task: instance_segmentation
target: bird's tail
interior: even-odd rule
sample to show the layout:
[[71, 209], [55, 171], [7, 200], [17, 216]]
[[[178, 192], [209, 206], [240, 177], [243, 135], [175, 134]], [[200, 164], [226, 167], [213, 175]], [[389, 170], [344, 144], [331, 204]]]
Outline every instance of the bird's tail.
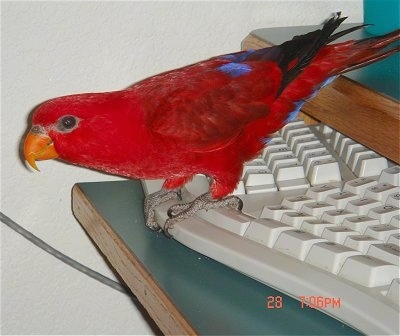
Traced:
[[400, 39], [400, 30], [394, 31], [385, 35], [368, 38], [356, 41], [352, 40], [343, 43], [329, 44], [341, 37], [366, 26], [367, 25], [359, 25], [333, 34], [334, 32], [347, 17], [340, 17], [340, 13], [336, 13], [336, 15], [326, 22], [322, 28], [307, 34], [295, 37], [291, 40], [284, 43], [279, 46], [283, 55], [280, 61], [280, 66], [283, 72], [283, 77], [278, 96], [292, 83], [301, 77], [310, 76], [309, 79], [315, 79], [314, 85], [317, 85], [330, 77], [342, 74], [349, 71], [360, 68], [385, 58], [399, 51], [400, 47], [399, 45], [390, 48], [386, 48], [391, 44]]

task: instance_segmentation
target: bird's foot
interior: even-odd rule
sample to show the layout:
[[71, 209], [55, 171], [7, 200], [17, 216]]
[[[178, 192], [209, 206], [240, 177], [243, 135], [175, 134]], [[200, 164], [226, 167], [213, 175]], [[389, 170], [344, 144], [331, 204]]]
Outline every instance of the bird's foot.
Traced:
[[169, 200], [173, 199], [177, 199], [181, 200], [181, 194], [180, 190], [169, 190], [161, 189], [161, 190], [153, 193], [146, 196], [144, 202], [144, 208], [145, 222], [147, 227], [154, 231], [160, 231], [161, 229], [160, 225], [157, 222], [155, 216], [155, 208], [160, 204]]
[[229, 207], [236, 210], [240, 211], [243, 206], [242, 200], [238, 197], [234, 196], [230, 196], [220, 199], [213, 199], [210, 192], [201, 195], [191, 202], [187, 203], [179, 204], [174, 205], [170, 207], [167, 213], [169, 217], [166, 221], [164, 228], [164, 233], [169, 237], [173, 236], [168, 232], [173, 228], [174, 224], [183, 220], [190, 217], [200, 210], [208, 210], [223, 207]]

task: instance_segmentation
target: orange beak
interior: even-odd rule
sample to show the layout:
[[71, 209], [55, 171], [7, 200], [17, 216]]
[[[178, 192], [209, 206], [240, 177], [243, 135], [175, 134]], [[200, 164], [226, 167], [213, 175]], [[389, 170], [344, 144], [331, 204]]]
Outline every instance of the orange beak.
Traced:
[[45, 134], [37, 133], [30, 131], [27, 136], [25, 140], [24, 147], [24, 155], [26, 160], [33, 169], [39, 171], [35, 161], [38, 160], [44, 160], [56, 158], [59, 156], [55, 149], [52, 140], [49, 136]]

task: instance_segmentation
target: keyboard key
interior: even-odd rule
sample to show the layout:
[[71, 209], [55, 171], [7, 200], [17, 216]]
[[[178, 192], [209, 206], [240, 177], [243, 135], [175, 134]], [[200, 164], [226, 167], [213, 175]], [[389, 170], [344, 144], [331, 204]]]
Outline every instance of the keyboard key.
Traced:
[[284, 206], [280, 205], [276, 205], [274, 206], [264, 206], [260, 216], [260, 218], [267, 218], [276, 220], [280, 220], [284, 212], [291, 212], [294, 210]]
[[276, 250], [300, 260], [304, 260], [311, 247], [316, 243], [322, 242], [326, 241], [326, 240], [303, 231], [299, 230], [289, 230], [281, 233], [273, 247]]
[[331, 242], [321, 242], [313, 245], [310, 250], [304, 261], [332, 273], [337, 274], [343, 265], [345, 261], [348, 257], [361, 254], [360, 252], [342, 245]]
[[399, 233], [399, 228], [397, 228], [391, 225], [387, 224], [378, 224], [380, 225], [369, 226], [365, 232], [365, 234], [385, 242], [388, 240], [390, 235]]
[[338, 225], [342, 223], [346, 218], [353, 217], [355, 213], [352, 213], [344, 209], [337, 209], [333, 210], [329, 210], [323, 213], [321, 219], [335, 224]]
[[333, 242], [340, 244], [343, 244], [346, 238], [351, 235], [359, 235], [359, 233], [350, 229], [346, 227], [340, 226], [335, 226], [331, 227], [325, 228], [323, 232], [321, 237]]
[[371, 218], [367, 216], [355, 216], [353, 217], [349, 217], [344, 220], [342, 224], [343, 227], [346, 227], [352, 230], [357, 231], [362, 234], [364, 234], [366, 230], [369, 226], [378, 225], [379, 225], [379, 221], [377, 219]]
[[307, 175], [307, 179], [309, 180], [311, 185], [315, 185], [337, 181], [341, 181], [341, 176], [339, 164], [336, 160], [332, 158], [324, 159], [318, 160], [313, 162], [310, 167]]
[[345, 208], [345, 209], [358, 215], [367, 215], [369, 211], [370, 210], [381, 205], [382, 205], [381, 202], [371, 199], [372, 198], [363, 197], [363, 198], [356, 200], [350, 201]]
[[243, 235], [246, 230], [252, 219], [252, 218], [238, 211], [232, 211], [226, 208], [219, 208], [217, 209], [213, 209], [213, 211], [201, 210], [196, 213], [196, 215], [205, 220], [214, 224], [214, 225], [239, 235]]
[[400, 193], [397, 193], [389, 195], [387, 199], [385, 204], [387, 205], [391, 205], [400, 208]]
[[387, 243], [391, 243], [397, 245], [395, 246], [399, 246], [400, 244], [400, 233], [396, 233], [398, 234], [391, 234], [388, 239], [387, 242]]
[[306, 174], [309, 172], [311, 166], [315, 161], [320, 160], [332, 158], [332, 156], [328, 150], [324, 149], [322, 150], [313, 152], [306, 155], [302, 163], [304, 167]]
[[301, 224], [306, 220], [313, 220], [317, 219], [317, 218], [304, 212], [298, 211], [300, 212], [285, 212], [282, 216], [281, 220], [280, 221], [285, 224], [292, 226], [296, 228], [300, 228]]
[[366, 148], [362, 145], [352, 140], [351, 142], [346, 143], [345, 148], [344, 146], [343, 152], [341, 156], [345, 162], [345, 163], [349, 165], [350, 159], [352, 156], [352, 154], [358, 151], [365, 150]]
[[305, 195], [298, 195], [300, 196], [285, 197], [282, 202], [282, 206], [283, 205], [296, 210], [300, 210], [300, 209], [303, 204], [314, 202], [315, 201], [311, 198]]
[[266, 185], [248, 186], [245, 187], [245, 190], [247, 194], [265, 193], [269, 192], [273, 192], [278, 190], [277, 186], [274, 184], [268, 184]]
[[302, 165], [296, 160], [296, 162], [289, 162], [278, 164], [273, 171], [273, 175], [275, 178], [276, 182], [305, 178], [304, 170]]
[[344, 209], [348, 203], [349, 202], [353, 200], [356, 200], [360, 198], [359, 196], [353, 193], [345, 191], [336, 193], [327, 196], [325, 201], [330, 204], [334, 205], [337, 209]]
[[379, 183], [375, 185], [367, 188], [365, 192], [364, 196], [367, 197], [374, 199], [381, 202], [384, 205], [387, 200], [388, 196], [392, 194], [399, 194], [400, 190], [400, 188], [396, 186], [394, 186], [388, 183]]
[[248, 169], [245, 174], [244, 176], [245, 186], [249, 186], [266, 185], [275, 184], [275, 182], [271, 171], [267, 169]]
[[328, 195], [339, 192], [340, 188], [332, 184], [321, 184], [323, 185], [314, 186], [308, 189], [305, 195], [317, 201], [325, 201]]
[[399, 267], [370, 256], [360, 255], [358, 256], [352, 256], [346, 259], [346, 260], [338, 275], [339, 276], [366, 287], [373, 287], [389, 285], [393, 280], [398, 277]]
[[374, 154], [375, 152], [366, 148], [363, 146], [364, 147], [355, 148], [352, 152], [350, 156], [347, 164], [353, 172], [354, 171], [357, 165], [357, 164], [360, 160], [361, 157], [366, 154]]
[[372, 244], [376, 244], [383, 243], [383, 241], [377, 239], [370, 236], [364, 235], [351, 235], [346, 238], [344, 242], [344, 246], [346, 246], [352, 249], [359, 251], [364, 254], [366, 254]]
[[304, 220], [300, 227], [301, 230], [305, 231], [317, 236], [322, 236], [322, 234], [325, 228], [332, 227], [336, 227], [336, 224], [332, 223], [330, 223], [321, 219], [317, 219], [313, 220]]
[[325, 147], [317, 137], [313, 137], [315, 138], [304, 139], [297, 141], [294, 145], [293, 149], [292, 149], [295, 154], [299, 159], [301, 163], [303, 163], [305, 156], [309, 153], [323, 149], [325, 149]]
[[368, 154], [360, 156], [359, 160], [354, 171], [355, 174], [360, 177], [369, 176], [379, 176], [382, 170], [388, 167], [388, 163], [386, 158], [382, 157], [375, 153], [373, 154]]
[[299, 178], [297, 179], [278, 181], [276, 182], [277, 184], [278, 189], [281, 191], [295, 190], [304, 189], [304, 192], [308, 187], [309, 189], [310, 185], [307, 179], [303, 178]]
[[395, 215], [397, 216], [394, 216], [391, 220], [389, 224], [397, 228], [400, 228], [400, 215]]
[[381, 172], [381, 174], [379, 178], [379, 182], [384, 183], [390, 183], [391, 185], [400, 186], [400, 166], [392, 166], [392, 167], [385, 169]]
[[386, 295], [389, 300], [390, 300], [398, 306], [399, 306], [399, 297], [400, 279], [398, 278], [393, 280], [389, 288], [387, 295]]
[[358, 178], [353, 180], [347, 181], [344, 186], [343, 191], [350, 192], [358, 195], [363, 198], [366, 189], [371, 186], [377, 185], [377, 181], [373, 179], [366, 177], [361, 177], [363, 178]]
[[399, 246], [391, 243], [387, 243], [385, 244], [372, 244], [368, 250], [367, 255], [372, 256], [390, 263], [399, 266], [400, 255], [400, 251]]
[[289, 147], [293, 149], [295, 145], [298, 141], [305, 140], [309, 140], [315, 138], [315, 136], [313, 132], [307, 128], [306, 130], [297, 132], [290, 135], [289, 136], [287, 143], [288, 143]]
[[400, 209], [394, 206], [388, 205], [384, 205], [374, 208], [372, 208], [368, 213], [369, 217], [378, 219], [382, 224], [386, 224], [390, 222], [392, 218], [399, 214], [400, 213]]
[[262, 218], [251, 221], [244, 235], [244, 237], [264, 245], [268, 247], [272, 248], [276, 241], [279, 235], [284, 231], [289, 230], [293, 230], [294, 228], [277, 221], [269, 219], [263, 219]]
[[321, 201], [316, 202], [308, 203], [307, 203], [302, 206], [300, 210], [301, 211], [311, 215], [315, 217], [320, 218], [323, 214], [325, 212], [331, 210], [336, 210], [334, 206], [325, 202]]

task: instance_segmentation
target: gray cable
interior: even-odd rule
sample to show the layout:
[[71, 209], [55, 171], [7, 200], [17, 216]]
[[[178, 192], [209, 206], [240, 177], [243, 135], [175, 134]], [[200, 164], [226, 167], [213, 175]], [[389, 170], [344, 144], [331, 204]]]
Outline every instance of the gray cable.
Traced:
[[77, 270], [98, 281], [114, 289], [124, 293], [132, 297], [137, 302], [137, 298], [121, 284], [87, 267], [57, 250], [15, 222], [10, 218], [1, 212], [0, 213], [0, 221], [2, 222], [12, 229], [37, 246], [58, 259]]

